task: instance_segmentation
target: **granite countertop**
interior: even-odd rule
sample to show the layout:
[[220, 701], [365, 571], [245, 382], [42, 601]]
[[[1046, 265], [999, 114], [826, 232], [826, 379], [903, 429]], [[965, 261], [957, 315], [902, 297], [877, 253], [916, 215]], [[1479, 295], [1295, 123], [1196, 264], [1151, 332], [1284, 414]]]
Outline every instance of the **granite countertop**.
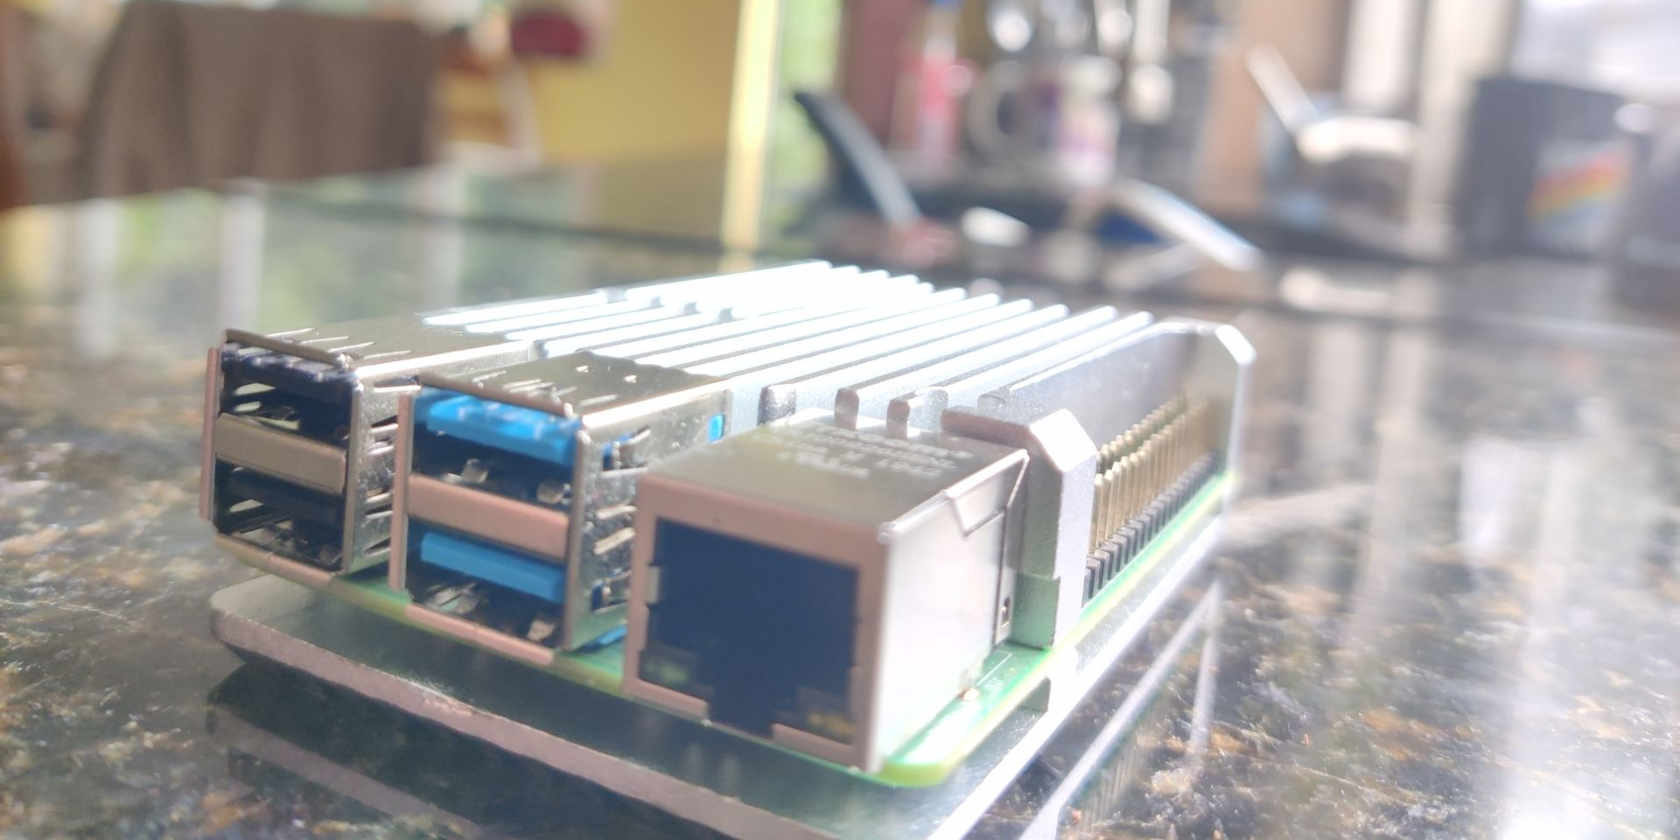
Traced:
[[[1590, 267], [1508, 262], [1452, 271], [1306, 263], [1251, 277], [1206, 275], [1172, 288], [1098, 295], [1119, 305], [1232, 320], [1258, 347], [1242, 463], [1245, 483], [1217, 557], [1226, 590], [1209, 749], [1190, 771], [1179, 721], [1137, 746], [1146, 762], [1137, 788], [1082, 826], [1096, 837], [1656, 837], [1680, 835], [1680, 317], [1621, 310]], [[569, 836], [703, 834], [588, 788], [565, 788], [514, 759], [315, 685], [245, 668], [207, 632], [209, 594], [254, 574], [214, 552], [195, 506], [203, 350], [225, 323], [275, 327], [706, 270], [719, 265], [716, 253], [387, 216], [359, 220], [250, 197], [181, 193], [0, 215], [0, 836], [405, 836], [466, 833], [450, 817], [476, 806], [518, 815], [521, 830]], [[401, 780], [413, 813], [388, 817], [390, 793], [300, 780], [229, 747], [247, 725], [320, 734], [324, 766]], [[338, 749], [371, 729], [390, 746], [373, 754]], [[1030, 294], [1085, 303], [1094, 295], [1037, 287]], [[231, 704], [252, 710], [244, 725], [217, 711]]]

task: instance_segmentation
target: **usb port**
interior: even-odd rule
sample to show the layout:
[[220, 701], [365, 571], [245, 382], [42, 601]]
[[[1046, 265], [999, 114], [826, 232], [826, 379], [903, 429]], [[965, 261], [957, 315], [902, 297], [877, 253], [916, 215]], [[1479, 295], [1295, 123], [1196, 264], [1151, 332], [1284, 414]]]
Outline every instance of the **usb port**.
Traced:
[[342, 497], [278, 479], [258, 471], [222, 462], [216, 465], [217, 505], [213, 513], [213, 521], [219, 533], [238, 536], [241, 541], [269, 552], [325, 565], [337, 558], [342, 537], [344, 508]]
[[[538, 409], [498, 402], [473, 395], [431, 388], [424, 390], [416, 402], [416, 422], [418, 427], [443, 441], [456, 441], [469, 447], [480, 446], [501, 457], [537, 462], [537, 469], [559, 468], [567, 471], [572, 467], [580, 421], [575, 417], [567, 417]], [[519, 475], [529, 474], [531, 470], [518, 470]], [[427, 446], [429, 454], [438, 447]]]
[[223, 413], [256, 421], [264, 427], [315, 440], [342, 446], [349, 434], [349, 413], [357, 378], [352, 371], [324, 362], [301, 358], [262, 347], [229, 343], [219, 348]]
[[[428, 614], [446, 617], [514, 639], [551, 649], [558, 643], [565, 595], [565, 567], [510, 547], [434, 525], [416, 523], [409, 534], [413, 548], [407, 576], [423, 622]], [[456, 626], [454, 621], [426, 621], [447, 632]]]
[[[422, 374], [418, 393], [405, 398], [401, 413], [391, 584], [408, 591], [419, 605], [541, 644], [573, 651], [621, 628], [627, 597], [636, 482], [647, 466], [667, 455], [722, 438], [727, 426], [728, 393], [719, 379], [585, 352], [462, 376]], [[555, 633], [538, 633], [507, 619], [528, 617], [531, 598], [542, 600]], [[472, 597], [457, 603], [455, 596], [468, 591]]]
[[563, 605], [565, 568], [542, 562], [523, 552], [510, 550], [485, 541], [438, 529], [423, 529], [417, 544], [417, 555], [424, 565], [454, 572], [466, 577], [525, 594], [554, 605]]
[[[241, 557], [266, 569], [296, 561], [329, 573], [354, 571], [383, 562], [387, 553], [397, 395], [413, 389], [414, 375], [423, 370], [470, 371], [532, 358], [534, 345], [493, 335], [470, 335], [458, 328], [426, 325], [418, 316], [352, 322], [265, 335], [230, 329], [223, 344], [211, 352], [208, 370], [201, 509]], [[328, 506], [337, 508], [331, 517], [318, 512]]]

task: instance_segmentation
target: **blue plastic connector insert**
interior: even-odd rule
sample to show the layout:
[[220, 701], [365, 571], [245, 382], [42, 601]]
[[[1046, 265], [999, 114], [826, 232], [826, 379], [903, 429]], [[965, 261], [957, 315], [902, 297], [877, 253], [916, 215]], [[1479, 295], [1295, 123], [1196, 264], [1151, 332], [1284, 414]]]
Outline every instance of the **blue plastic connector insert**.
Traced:
[[419, 537], [417, 559], [425, 564], [449, 570], [499, 586], [531, 595], [556, 604], [565, 604], [565, 568], [533, 557], [527, 554], [468, 537], [427, 528]]
[[569, 470], [574, 462], [576, 436], [582, 421], [535, 409], [497, 402], [479, 397], [435, 388], [425, 388], [415, 402], [416, 422], [430, 432], [438, 433], [554, 464]]

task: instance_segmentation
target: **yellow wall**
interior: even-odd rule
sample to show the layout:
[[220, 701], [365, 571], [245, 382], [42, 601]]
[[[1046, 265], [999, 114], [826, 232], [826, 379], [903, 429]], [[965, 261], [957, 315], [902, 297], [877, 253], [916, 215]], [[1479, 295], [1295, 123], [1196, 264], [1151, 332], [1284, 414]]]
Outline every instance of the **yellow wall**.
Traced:
[[537, 62], [529, 66], [545, 157], [561, 161], [613, 161], [658, 158], [722, 158], [728, 148], [731, 92], [741, 0], [623, 0], [613, 5], [614, 15], [606, 38], [595, 55], [583, 62]]

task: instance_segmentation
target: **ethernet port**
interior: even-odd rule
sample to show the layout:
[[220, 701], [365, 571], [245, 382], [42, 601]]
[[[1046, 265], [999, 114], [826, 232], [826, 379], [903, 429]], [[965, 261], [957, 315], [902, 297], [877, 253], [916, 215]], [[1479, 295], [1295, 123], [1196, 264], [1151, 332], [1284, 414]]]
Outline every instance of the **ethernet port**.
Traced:
[[707, 701], [710, 720], [767, 739], [775, 722], [846, 744], [852, 740], [854, 726], [848, 702], [855, 633], [858, 575], [854, 568], [667, 520], [658, 522], [653, 562], [660, 572], [659, 598], [649, 606], [646, 642], [637, 669], [642, 680]]

